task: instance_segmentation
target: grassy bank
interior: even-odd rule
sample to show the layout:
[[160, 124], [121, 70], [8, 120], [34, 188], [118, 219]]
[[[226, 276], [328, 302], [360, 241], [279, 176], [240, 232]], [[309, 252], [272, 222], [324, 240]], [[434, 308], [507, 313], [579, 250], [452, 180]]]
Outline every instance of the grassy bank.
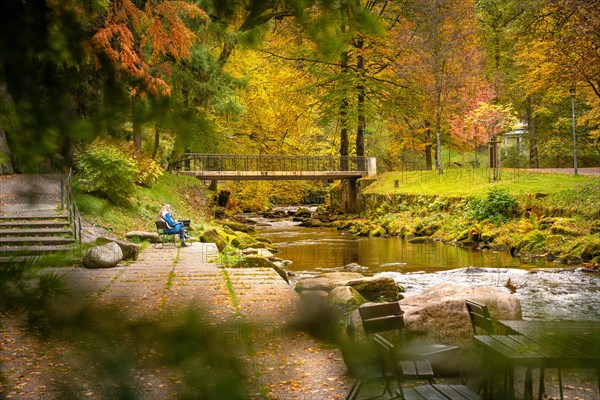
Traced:
[[209, 203], [210, 195], [202, 182], [195, 178], [169, 174], [163, 174], [151, 188], [138, 187], [127, 203], [119, 204], [114, 204], [102, 198], [77, 190], [77, 182], [75, 196], [76, 202], [84, 219], [89, 222], [102, 227], [122, 237], [129, 231], [140, 230], [154, 232], [156, 228], [154, 222], [161, 207], [166, 203], [172, 204], [176, 218], [191, 219], [193, 229], [198, 230], [210, 220]]
[[410, 241], [438, 240], [458, 245], [478, 247], [484, 249], [510, 249], [515, 254], [530, 257], [540, 257], [567, 262], [583, 262], [598, 263], [600, 259], [600, 177], [537, 173], [514, 170], [503, 170], [502, 181], [489, 183], [485, 169], [452, 169], [441, 175], [431, 171], [419, 171], [388, 173], [381, 175], [362, 192], [365, 207], [364, 218], [343, 226], [358, 235], [382, 236], [386, 235], [403, 237]]

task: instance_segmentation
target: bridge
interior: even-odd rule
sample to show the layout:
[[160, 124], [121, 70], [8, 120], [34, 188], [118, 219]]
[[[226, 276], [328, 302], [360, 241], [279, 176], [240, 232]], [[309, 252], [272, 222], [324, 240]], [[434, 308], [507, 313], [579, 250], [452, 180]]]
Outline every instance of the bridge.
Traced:
[[180, 159], [169, 164], [169, 170], [176, 173], [193, 176], [203, 180], [349, 180], [376, 175], [376, 159], [372, 157], [344, 157], [322, 156], [293, 156], [271, 155], [239, 155], [184, 153]]

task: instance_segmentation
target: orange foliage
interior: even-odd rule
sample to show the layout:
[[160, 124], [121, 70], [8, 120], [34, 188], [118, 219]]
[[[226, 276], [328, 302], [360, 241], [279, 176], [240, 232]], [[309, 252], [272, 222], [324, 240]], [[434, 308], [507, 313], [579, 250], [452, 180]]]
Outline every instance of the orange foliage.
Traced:
[[167, 95], [171, 92], [168, 84], [161, 78], [154, 75], [152, 70], [162, 56], [172, 57], [177, 61], [190, 56], [190, 49], [195, 39], [195, 34], [184, 22], [185, 17], [207, 22], [208, 18], [204, 11], [195, 5], [182, 1], [147, 1], [144, 9], [140, 9], [130, 0], [114, 1], [107, 15], [104, 26], [97, 31], [93, 38], [93, 42], [99, 52], [103, 53], [114, 63], [119, 66], [133, 77], [143, 82], [144, 87], [132, 88], [132, 94], [148, 92]]

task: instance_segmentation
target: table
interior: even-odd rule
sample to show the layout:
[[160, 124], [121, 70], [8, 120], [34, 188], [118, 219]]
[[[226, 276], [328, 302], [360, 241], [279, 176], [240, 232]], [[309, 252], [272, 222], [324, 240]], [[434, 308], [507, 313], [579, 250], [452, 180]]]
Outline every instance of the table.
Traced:
[[[596, 369], [600, 387], [600, 323], [593, 321], [508, 321], [499, 321], [508, 334], [502, 335], [477, 335], [473, 337], [477, 344], [484, 348], [491, 362], [496, 362], [511, 371], [508, 375], [508, 398], [514, 399], [514, 381], [512, 371], [515, 367], [526, 367], [527, 371], [525, 379], [525, 398], [530, 400], [533, 396], [531, 369], [536, 368], [592, 368]], [[540, 379], [540, 399], [543, 391], [543, 372]]]
[[543, 335], [564, 334], [589, 335], [598, 338], [600, 335], [600, 321], [546, 321], [524, 320], [497, 320], [498, 324], [505, 329], [506, 333], [519, 334], [528, 336]]

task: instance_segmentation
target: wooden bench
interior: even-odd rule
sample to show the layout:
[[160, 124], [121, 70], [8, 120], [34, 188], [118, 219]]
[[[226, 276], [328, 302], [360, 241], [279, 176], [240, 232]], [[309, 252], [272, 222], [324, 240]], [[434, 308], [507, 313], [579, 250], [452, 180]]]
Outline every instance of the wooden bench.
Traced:
[[164, 247], [164, 244], [172, 241], [174, 247], [176, 245], [177, 235], [179, 234], [175, 233], [169, 233], [163, 232], [168, 229], [169, 229], [165, 221], [155, 221], [157, 232], [159, 236], [159, 242], [161, 245], [161, 247]]

